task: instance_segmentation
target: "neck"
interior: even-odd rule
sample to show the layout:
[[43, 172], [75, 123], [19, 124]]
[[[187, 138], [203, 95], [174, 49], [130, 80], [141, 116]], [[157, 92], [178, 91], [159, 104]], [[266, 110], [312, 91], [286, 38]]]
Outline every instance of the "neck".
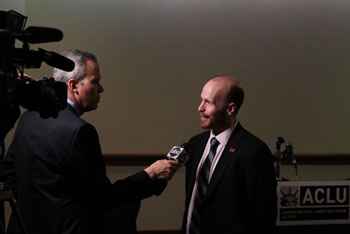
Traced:
[[70, 97], [67, 98], [67, 103], [73, 107], [73, 108], [79, 116], [80, 116], [85, 112], [80, 109], [82, 108], [79, 108], [79, 106], [75, 100]]
[[236, 119], [232, 119], [225, 124], [212, 129], [213, 132], [215, 136], [220, 134], [222, 132], [229, 128], [233, 128], [236, 122]]

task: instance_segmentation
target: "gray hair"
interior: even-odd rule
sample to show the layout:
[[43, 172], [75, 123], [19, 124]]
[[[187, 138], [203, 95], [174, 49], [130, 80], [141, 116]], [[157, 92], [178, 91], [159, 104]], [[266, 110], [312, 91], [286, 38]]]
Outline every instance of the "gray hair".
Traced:
[[95, 55], [91, 53], [83, 51], [77, 50], [70, 50], [62, 52], [61, 54], [66, 57], [70, 59], [74, 62], [75, 66], [73, 71], [69, 72], [64, 71], [54, 67], [52, 77], [57, 81], [66, 82], [70, 79], [79, 80], [77, 81], [82, 80], [85, 76], [86, 60], [91, 60], [97, 63], [97, 59]]

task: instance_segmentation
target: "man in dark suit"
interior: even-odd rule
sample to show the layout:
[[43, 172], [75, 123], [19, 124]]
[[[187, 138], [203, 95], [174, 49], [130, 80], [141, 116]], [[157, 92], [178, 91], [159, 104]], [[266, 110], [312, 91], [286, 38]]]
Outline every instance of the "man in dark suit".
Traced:
[[[159, 160], [140, 172], [118, 181], [112, 184], [106, 176], [106, 170], [101, 151], [98, 134], [95, 128], [80, 117], [83, 113], [96, 109], [103, 89], [100, 83], [101, 77], [96, 57], [91, 53], [74, 50], [63, 54], [75, 62], [75, 68], [71, 73], [55, 69], [53, 75], [56, 80], [67, 83], [67, 92], [68, 104], [66, 109], [59, 112], [57, 118], [42, 118], [37, 112], [29, 111], [23, 114], [18, 124], [14, 139], [8, 151], [7, 160], [14, 164], [16, 182], [14, 186], [17, 196], [17, 206], [23, 219], [25, 228], [29, 234], [90, 234], [103, 233], [104, 214], [111, 208], [119, 206], [124, 203], [139, 205], [138, 201], [153, 195], [159, 195], [165, 187], [165, 179], [170, 179], [177, 163], [166, 160]], [[17, 233], [18, 220], [12, 219], [9, 229], [9, 233]], [[115, 226], [115, 232], [125, 233], [124, 230], [118, 230], [118, 226]], [[134, 210], [138, 210], [137, 206]]]
[[204, 86], [201, 93], [201, 101], [198, 109], [200, 117], [200, 126], [207, 131], [191, 138], [186, 147], [189, 154], [189, 160], [186, 165], [186, 188], [185, 211], [183, 222], [183, 232], [187, 234], [229, 234], [274, 233], [276, 210], [276, 182], [272, 154], [266, 144], [243, 128], [237, 119], [237, 114], [243, 101], [244, 93], [237, 79], [229, 76], [218, 76], [209, 80]]

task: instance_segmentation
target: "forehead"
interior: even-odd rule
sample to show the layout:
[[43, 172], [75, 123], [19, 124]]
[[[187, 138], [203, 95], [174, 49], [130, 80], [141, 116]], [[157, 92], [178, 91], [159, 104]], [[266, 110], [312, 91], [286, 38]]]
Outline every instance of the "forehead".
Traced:
[[94, 61], [89, 59], [90, 60], [86, 60], [86, 66], [85, 68], [86, 76], [94, 76], [99, 79], [100, 79], [100, 74], [99, 67], [98, 63]]
[[201, 97], [204, 99], [207, 99], [211, 101], [214, 101], [221, 98], [221, 97], [224, 98], [225, 97], [227, 92], [225, 87], [222, 82], [220, 82], [213, 80], [209, 80], [204, 86], [201, 93]]

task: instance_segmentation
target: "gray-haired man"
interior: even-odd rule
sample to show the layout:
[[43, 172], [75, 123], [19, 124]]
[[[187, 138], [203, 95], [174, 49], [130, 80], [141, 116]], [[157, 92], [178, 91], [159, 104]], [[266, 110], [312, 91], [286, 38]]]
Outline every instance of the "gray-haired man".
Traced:
[[[112, 184], [107, 177], [97, 131], [91, 124], [80, 118], [82, 114], [97, 108], [103, 88], [101, 84], [101, 75], [96, 57], [91, 53], [76, 50], [67, 52], [63, 54], [75, 62], [75, 69], [71, 72], [66, 72], [55, 69], [53, 75], [54, 79], [66, 82], [68, 103], [67, 108], [59, 113], [57, 118], [41, 118], [37, 112], [28, 111], [22, 116], [17, 127], [15, 137], [9, 149], [7, 160], [14, 162], [18, 206], [29, 234], [78, 234], [101, 233], [104, 211], [123, 202], [136, 201], [156, 194], [159, 195], [165, 187], [164, 179], [170, 178], [174, 172], [177, 165], [173, 161], [159, 160], [142, 171]], [[9, 233], [15, 232], [15, 220], [10, 224]]]

